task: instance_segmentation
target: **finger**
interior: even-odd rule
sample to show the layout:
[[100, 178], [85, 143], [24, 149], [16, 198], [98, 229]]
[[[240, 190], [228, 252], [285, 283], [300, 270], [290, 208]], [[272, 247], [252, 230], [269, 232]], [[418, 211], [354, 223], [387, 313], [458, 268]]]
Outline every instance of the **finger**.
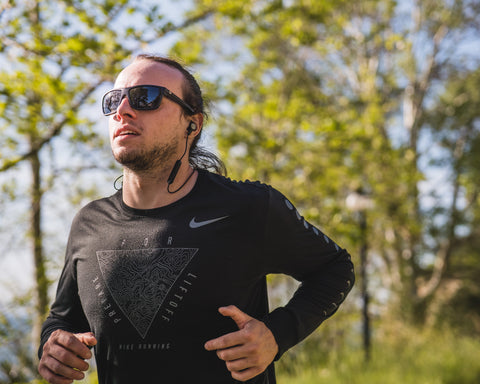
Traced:
[[243, 382], [253, 378], [263, 372], [262, 370], [256, 367], [251, 367], [253, 368], [249, 368], [239, 371], [230, 371], [233, 379]]
[[218, 349], [216, 352], [217, 356], [222, 360], [227, 361], [233, 361], [241, 359], [251, 359], [253, 355], [249, 352], [249, 348], [243, 345], [242, 345], [234, 347], [225, 349]]
[[39, 369], [38, 370], [41, 376], [50, 383], [53, 384], [69, 384], [73, 382], [73, 379], [70, 379], [60, 376], [57, 375], [51, 371], [46, 367], [43, 365], [39, 365]]
[[82, 359], [89, 359], [93, 356], [90, 350], [77, 336], [73, 334], [68, 332], [63, 331], [58, 333], [53, 341], [62, 346], [81, 358]]
[[230, 306], [225, 307], [221, 307], [220, 306], [219, 311], [223, 316], [230, 317], [234, 320], [238, 327], [240, 329], [244, 328], [247, 323], [253, 319], [253, 318], [239, 309], [235, 306], [234, 305], [230, 305]]
[[[73, 351], [69, 349], [63, 344], [66, 340], [58, 340], [59, 335], [57, 334], [49, 339], [43, 348], [43, 354], [41, 360], [46, 362], [48, 368], [48, 363], [56, 365], [56, 362], [60, 362], [60, 363], [72, 368], [82, 371], [86, 371], [89, 367], [88, 363], [81, 357], [78, 356], [78, 351]], [[77, 340], [81, 347], [86, 349], [88, 353], [91, 357], [91, 352], [84, 344]], [[66, 344], [69, 345], [68, 341]]]
[[240, 345], [244, 342], [244, 338], [242, 336], [242, 331], [237, 331], [235, 332], [229, 333], [218, 338], [207, 341], [204, 346], [206, 350], [211, 351], [230, 348], [235, 346]]
[[82, 343], [89, 347], [92, 347], [96, 345], [97, 343], [97, 341], [93, 333], [92, 332], [88, 332], [86, 333], [74, 334], [74, 336], [78, 338]]
[[247, 369], [254, 369], [256, 366], [250, 362], [247, 358], [243, 358], [231, 361], [226, 361], [225, 363], [228, 370], [233, 373], [234, 372], [239, 372], [243, 371]]
[[[89, 368], [89, 364], [75, 353], [64, 347], [63, 345], [54, 343], [49, 343], [44, 346], [44, 351], [42, 359], [48, 361], [49, 358], [53, 359], [67, 366], [81, 371], [85, 371]], [[85, 345], [83, 347], [88, 349]]]
[[79, 380], [83, 379], [85, 375], [80, 371], [72, 368], [50, 356], [48, 356], [43, 359], [42, 358], [44, 367], [54, 376], [60, 376], [56, 379], [59, 381], [63, 379], [72, 380]]

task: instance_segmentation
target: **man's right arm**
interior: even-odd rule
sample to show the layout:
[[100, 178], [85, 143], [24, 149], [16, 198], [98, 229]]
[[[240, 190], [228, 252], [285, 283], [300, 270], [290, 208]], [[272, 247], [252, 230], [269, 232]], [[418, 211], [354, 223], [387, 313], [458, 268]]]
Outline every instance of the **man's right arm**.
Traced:
[[76, 291], [76, 283], [69, 273], [67, 261], [59, 282], [56, 299], [53, 304], [50, 313], [42, 327], [41, 338], [38, 353], [39, 359], [38, 372], [51, 384], [67, 384], [83, 379], [84, 375], [82, 371], [86, 371], [90, 367], [85, 360], [91, 358], [92, 354], [89, 347], [95, 346], [97, 342], [90, 330]]
[[80, 300], [74, 259], [75, 249], [72, 233], [77, 233], [73, 230], [75, 223], [73, 223], [67, 248], [64, 266], [58, 283], [56, 295], [49, 314], [42, 327], [38, 356], [40, 360], [38, 368], [40, 374], [51, 383], [58, 384], [70, 383], [83, 377], [82, 371], [88, 369], [88, 365], [84, 360], [90, 358], [92, 354], [89, 348], [95, 345], [97, 341], [91, 331]]

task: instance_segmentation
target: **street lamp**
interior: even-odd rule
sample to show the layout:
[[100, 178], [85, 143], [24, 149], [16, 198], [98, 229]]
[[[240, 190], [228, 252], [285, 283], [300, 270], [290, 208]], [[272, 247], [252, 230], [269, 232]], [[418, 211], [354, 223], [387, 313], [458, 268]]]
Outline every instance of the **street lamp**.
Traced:
[[359, 217], [360, 235], [361, 240], [360, 255], [360, 274], [361, 278], [360, 283], [360, 287], [363, 304], [362, 310], [363, 334], [363, 343], [365, 356], [365, 360], [369, 362], [370, 356], [371, 335], [370, 326], [370, 321], [368, 308], [369, 304], [369, 299], [366, 268], [367, 262], [367, 250], [368, 246], [367, 237], [367, 211], [373, 207], [373, 202], [371, 198], [361, 191], [356, 191], [348, 195], [346, 199], [346, 204], [347, 208], [354, 212], [357, 212]]

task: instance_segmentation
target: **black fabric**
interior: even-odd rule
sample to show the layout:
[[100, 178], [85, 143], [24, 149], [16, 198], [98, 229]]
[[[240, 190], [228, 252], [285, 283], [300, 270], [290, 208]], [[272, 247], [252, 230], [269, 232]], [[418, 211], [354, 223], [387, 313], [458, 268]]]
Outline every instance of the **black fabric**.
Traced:
[[[269, 186], [260, 183], [238, 182], [201, 170], [194, 188], [187, 196], [168, 206], [150, 210], [139, 210], [128, 207], [122, 202], [121, 191], [110, 197], [92, 202], [77, 214], [71, 228], [64, 268], [58, 284], [57, 295], [43, 329], [40, 349], [54, 330], [59, 328], [75, 332], [93, 331], [98, 341], [95, 353], [100, 384], [153, 383], [235, 383], [222, 360], [202, 347], [206, 341], [237, 330], [234, 321], [218, 314], [218, 307], [233, 304], [251, 316], [264, 321], [271, 330], [279, 346], [278, 360], [284, 352], [307, 336], [337, 309], [353, 285], [354, 276], [349, 254], [316, 228], [306, 221], [283, 195]], [[289, 274], [301, 282], [297, 292], [286, 306], [269, 313], [267, 297], [266, 276], [271, 273]], [[273, 363], [264, 373], [248, 382], [253, 383], [275, 383]]]

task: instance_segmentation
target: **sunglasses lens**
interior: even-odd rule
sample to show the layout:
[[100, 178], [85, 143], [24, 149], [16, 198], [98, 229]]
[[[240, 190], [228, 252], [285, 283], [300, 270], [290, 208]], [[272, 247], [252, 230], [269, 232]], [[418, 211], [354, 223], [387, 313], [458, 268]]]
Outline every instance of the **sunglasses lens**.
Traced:
[[120, 105], [122, 92], [121, 90], [113, 90], [104, 95], [102, 103], [103, 114], [108, 115], [113, 113], [117, 110], [119, 103]]
[[132, 108], [139, 110], [152, 110], [158, 108], [161, 102], [162, 98], [162, 92], [160, 87], [146, 86], [140, 86], [129, 89], [129, 99]]
[[123, 98], [125, 95], [124, 91], [128, 91], [128, 98], [130, 107], [136, 110], [153, 110], [159, 107], [162, 99], [164, 88], [159, 86], [142, 86], [136, 86], [129, 88], [112, 90], [105, 94], [102, 101], [102, 107], [104, 115], [110, 115], [116, 112], [118, 107], [121, 103]]

